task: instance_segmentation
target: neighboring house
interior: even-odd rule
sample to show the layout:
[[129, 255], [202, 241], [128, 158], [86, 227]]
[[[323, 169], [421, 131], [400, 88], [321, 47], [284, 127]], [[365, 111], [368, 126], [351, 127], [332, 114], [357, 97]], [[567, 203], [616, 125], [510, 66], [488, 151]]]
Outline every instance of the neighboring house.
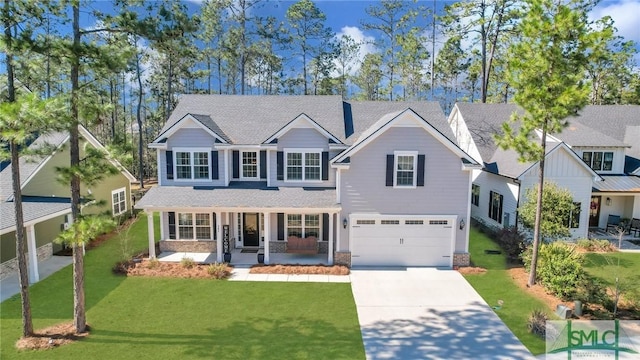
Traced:
[[[640, 106], [608, 105], [604, 106], [587, 106], [580, 112], [580, 116], [570, 118], [568, 126], [559, 134], [548, 135], [545, 162], [545, 180], [554, 182], [572, 193], [576, 209], [566, 221], [573, 238], [588, 238], [590, 228], [605, 228], [609, 214], [619, 215], [625, 218], [640, 217], [640, 181], [639, 172]], [[515, 104], [481, 104], [459, 103], [454, 106], [448, 120], [459, 146], [484, 166], [483, 170], [476, 170], [473, 175], [471, 216], [486, 225], [497, 229], [517, 224], [517, 208], [520, 202], [525, 201], [526, 190], [537, 185], [539, 163], [520, 163], [514, 150], [503, 150], [497, 147], [493, 135], [502, 133], [502, 124], [508, 121], [514, 112], [523, 112]]]
[[[256, 96], [184, 95], [158, 136], [149, 146], [157, 151], [159, 185], [148, 191], [135, 207], [150, 213], [160, 212], [160, 250], [164, 252], [196, 252], [215, 253], [217, 261], [222, 261], [223, 250], [250, 249], [264, 251], [265, 262], [269, 263], [269, 254], [295, 251], [302, 240], [316, 252], [326, 254], [328, 263], [355, 265], [388, 265], [451, 266], [468, 264], [468, 227], [471, 171], [480, 166], [452, 141], [453, 135], [438, 104], [429, 102], [345, 102], [338, 96]], [[148, 216], [149, 223], [150, 256], [155, 256], [152, 216]]]
[[[30, 282], [37, 282], [39, 278], [37, 262], [48, 258], [61, 249], [61, 245], [52, 243], [59, 233], [71, 223], [70, 187], [57, 181], [55, 168], [69, 166], [68, 133], [56, 132], [40, 136], [29, 146], [32, 150], [44, 147], [55, 149], [49, 156], [24, 156], [20, 158], [20, 169], [24, 222], [28, 255]], [[83, 213], [109, 213], [114, 216], [126, 215], [132, 208], [130, 183], [136, 179], [115, 160], [110, 160], [112, 164], [121, 170], [118, 174], [106, 178], [97, 184], [90, 187], [81, 185], [81, 197], [96, 200], [82, 206]], [[4, 277], [17, 271], [15, 229], [16, 231], [11, 165], [5, 163], [5, 168], [0, 171], [1, 214], [0, 225], [0, 235], [1, 255], [0, 276]], [[86, 145], [107, 151], [84, 127], [80, 126], [80, 155], [82, 158]]]

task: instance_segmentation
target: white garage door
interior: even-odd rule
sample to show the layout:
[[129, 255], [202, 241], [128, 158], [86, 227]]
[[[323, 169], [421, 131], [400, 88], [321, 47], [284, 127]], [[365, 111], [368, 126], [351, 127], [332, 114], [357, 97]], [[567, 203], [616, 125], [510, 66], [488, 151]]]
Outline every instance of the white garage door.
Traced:
[[452, 260], [455, 237], [454, 225], [457, 221], [455, 216], [394, 216], [354, 214], [350, 216], [350, 237], [352, 260], [352, 265], [357, 266], [452, 266]]

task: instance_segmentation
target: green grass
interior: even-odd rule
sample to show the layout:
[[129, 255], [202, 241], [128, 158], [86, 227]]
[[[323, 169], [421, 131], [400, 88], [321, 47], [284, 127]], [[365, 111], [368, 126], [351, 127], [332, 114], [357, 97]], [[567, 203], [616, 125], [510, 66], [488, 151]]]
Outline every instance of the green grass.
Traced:
[[640, 284], [640, 253], [620, 252], [613, 252], [611, 253], [587, 253], [585, 257], [585, 268], [589, 274], [602, 280], [606, 285], [610, 286], [615, 284], [615, 278], [618, 277], [622, 286], [625, 291], [622, 295], [640, 304], [640, 290], [636, 284]]
[[[364, 351], [356, 311], [349, 284], [309, 283], [279, 283], [233, 282], [204, 279], [173, 279], [124, 277], [112, 275], [111, 267], [123, 254], [117, 237], [86, 253], [85, 264], [86, 274], [87, 318], [92, 330], [89, 337], [76, 343], [51, 350], [19, 352], [13, 347], [20, 334], [21, 323], [19, 297], [13, 297], [0, 305], [2, 340], [0, 346], [0, 359], [68, 359], [72, 358], [95, 359], [249, 359], [253, 358], [274, 359], [364, 359]], [[31, 287], [34, 325], [37, 329], [72, 319], [72, 282], [70, 266]], [[147, 247], [147, 219], [143, 217], [133, 225], [129, 234], [137, 251]]]
[[504, 305], [495, 312], [523, 344], [535, 355], [545, 352], [545, 344], [543, 339], [528, 332], [527, 327], [527, 320], [532, 310], [537, 309], [547, 310], [547, 306], [542, 302], [522, 289], [513, 281], [508, 272], [505, 254], [485, 254], [484, 250], [498, 250], [499, 246], [484, 234], [471, 227], [469, 248], [472, 264], [486, 268], [488, 272], [481, 274], [464, 275], [467, 280], [489, 305], [496, 306], [499, 300], [504, 300]]

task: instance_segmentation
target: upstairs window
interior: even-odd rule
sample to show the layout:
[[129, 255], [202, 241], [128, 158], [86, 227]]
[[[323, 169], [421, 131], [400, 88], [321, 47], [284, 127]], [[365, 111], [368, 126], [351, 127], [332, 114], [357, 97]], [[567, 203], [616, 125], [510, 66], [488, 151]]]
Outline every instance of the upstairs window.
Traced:
[[595, 171], [611, 171], [613, 166], [613, 152], [597, 152], [585, 151], [582, 155], [583, 161]]
[[242, 152], [242, 178], [258, 178], [258, 157], [257, 152]]
[[297, 181], [320, 180], [322, 172], [321, 167], [321, 152], [311, 152], [294, 151], [286, 153], [286, 181]]
[[206, 180], [210, 179], [210, 160], [209, 151], [189, 150], [191, 151], [177, 150], [175, 152], [175, 167], [176, 179], [183, 180]]
[[394, 187], [416, 187], [416, 173], [418, 153], [414, 152], [395, 152], [394, 155], [395, 162], [394, 171]]

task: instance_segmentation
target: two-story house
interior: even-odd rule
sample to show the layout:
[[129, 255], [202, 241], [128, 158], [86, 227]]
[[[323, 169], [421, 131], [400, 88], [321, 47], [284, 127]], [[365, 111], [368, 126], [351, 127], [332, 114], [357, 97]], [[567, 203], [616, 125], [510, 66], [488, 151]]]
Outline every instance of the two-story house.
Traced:
[[[25, 233], [27, 237], [27, 245], [30, 281], [36, 283], [39, 279], [38, 262], [49, 258], [56, 252], [61, 249], [61, 245], [53, 243], [58, 234], [68, 226], [71, 220], [70, 193], [69, 185], [60, 183], [57, 179], [56, 168], [69, 166], [70, 156], [67, 146], [70, 138], [67, 132], [55, 132], [41, 135], [29, 145], [30, 150], [53, 149], [49, 155], [22, 156], [19, 161]], [[106, 177], [91, 187], [81, 184], [81, 196], [92, 201], [83, 203], [82, 210], [84, 214], [97, 213], [108, 213], [115, 217], [126, 215], [131, 209], [131, 182], [136, 179], [114, 159], [108, 160], [121, 171], [118, 174]], [[17, 271], [16, 248], [15, 234], [16, 230], [11, 165], [7, 162], [0, 171], [0, 211], [1, 215], [0, 220], [0, 274], [2, 278]], [[107, 152], [102, 144], [84, 127], [80, 125], [79, 130], [81, 145], [80, 157], [84, 157], [86, 147], [91, 147]]]
[[[586, 106], [577, 117], [569, 118], [567, 127], [559, 134], [548, 135], [545, 162], [545, 179], [569, 190], [574, 197], [575, 209], [566, 221], [574, 238], [588, 238], [590, 228], [605, 228], [609, 214], [616, 214], [626, 218], [640, 217], [640, 178], [637, 173], [637, 140], [633, 141], [633, 136], [640, 138], [640, 106]], [[471, 216], [487, 226], [498, 228], [517, 225], [517, 207], [525, 198], [526, 191], [537, 184], [539, 167], [537, 162], [522, 163], [518, 161], [518, 154], [511, 150], [503, 150], [497, 147], [493, 135], [502, 133], [502, 124], [508, 121], [513, 113], [523, 111], [515, 104], [481, 104], [457, 103], [451, 113], [448, 121], [460, 147], [467, 152], [477, 161], [483, 164], [483, 170], [475, 170], [473, 176], [471, 207]]]
[[[270, 263], [270, 254], [290, 251], [302, 239], [313, 242], [316, 251], [327, 256], [326, 262], [351, 265], [400, 265], [445, 266], [468, 264], [468, 233], [471, 172], [480, 165], [456, 145], [445, 117], [437, 102], [345, 102], [338, 96], [257, 96], [183, 95], [158, 137], [149, 146], [157, 151], [159, 185], [149, 190], [135, 206], [148, 212], [160, 214], [160, 252], [202, 252], [215, 254], [216, 261], [222, 261], [224, 252], [236, 249], [258, 249], [264, 253], [264, 263]], [[150, 256], [155, 256], [153, 226], [149, 215]]]

